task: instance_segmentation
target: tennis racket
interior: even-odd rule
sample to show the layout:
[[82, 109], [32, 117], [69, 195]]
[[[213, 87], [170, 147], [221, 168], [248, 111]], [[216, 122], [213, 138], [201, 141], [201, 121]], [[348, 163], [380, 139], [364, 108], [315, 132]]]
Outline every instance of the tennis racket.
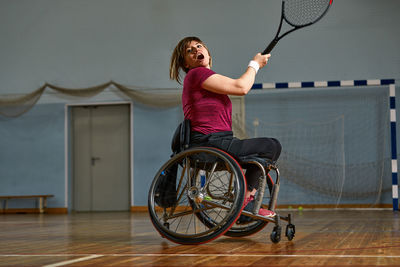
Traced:
[[[315, 23], [321, 19], [325, 15], [332, 4], [333, 0], [283, 0], [282, 5], [280, 23], [275, 37], [267, 47], [261, 54], [264, 55], [270, 53], [277, 43], [281, 39], [290, 33], [297, 30], [311, 25]], [[283, 20], [292, 27], [283, 34], [279, 36], [280, 32], [282, 28]]]

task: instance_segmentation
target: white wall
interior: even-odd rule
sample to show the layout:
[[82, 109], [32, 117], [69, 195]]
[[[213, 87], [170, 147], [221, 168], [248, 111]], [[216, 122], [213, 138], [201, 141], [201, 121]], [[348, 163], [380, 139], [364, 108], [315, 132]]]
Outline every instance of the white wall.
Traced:
[[[123, 84], [150, 87], [179, 87], [175, 82], [169, 81], [168, 72], [170, 54], [177, 41], [188, 34], [201, 37], [208, 45], [214, 58], [214, 69], [218, 72], [236, 77], [243, 72], [249, 60], [257, 52], [263, 50], [275, 34], [280, 14], [280, 0], [205, 0], [201, 1], [185, 0], [35, 0], [0, 0], [0, 94], [28, 93], [47, 82], [70, 88], [92, 86], [112, 79]], [[398, 16], [400, 12], [400, 0], [334, 0], [333, 6], [325, 18], [317, 24], [290, 35], [281, 41], [274, 50], [268, 68], [258, 73], [257, 82], [394, 78], [399, 78], [400, 68], [400, 22]]]

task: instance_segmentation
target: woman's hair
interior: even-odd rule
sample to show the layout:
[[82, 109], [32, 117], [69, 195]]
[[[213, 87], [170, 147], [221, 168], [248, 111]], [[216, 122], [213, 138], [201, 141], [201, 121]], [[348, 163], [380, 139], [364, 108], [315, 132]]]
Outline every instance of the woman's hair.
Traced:
[[190, 42], [195, 41], [201, 43], [207, 50], [210, 56], [210, 67], [212, 64], [212, 62], [210, 53], [208, 49], [204, 43], [197, 37], [192, 36], [190, 37], [186, 37], [180, 41], [174, 49], [174, 50], [171, 57], [170, 66], [169, 72], [171, 81], [172, 80], [176, 80], [181, 85], [180, 70], [181, 68], [186, 74], [189, 70], [189, 69], [185, 67], [185, 55], [187, 47]]

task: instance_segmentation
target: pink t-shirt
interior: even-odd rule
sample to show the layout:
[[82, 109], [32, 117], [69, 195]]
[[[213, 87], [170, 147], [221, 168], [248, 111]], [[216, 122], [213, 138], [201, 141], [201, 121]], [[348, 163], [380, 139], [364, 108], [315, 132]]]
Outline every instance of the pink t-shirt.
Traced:
[[231, 131], [232, 119], [231, 120], [232, 112], [232, 105], [228, 96], [223, 94], [219, 94], [203, 89], [202, 84], [206, 79], [216, 72], [204, 67], [198, 67], [190, 70], [186, 75], [183, 85], [183, 89], [182, 100], [184, 116], [191, 121], [191, 130], [207, 134], [225, 131]]

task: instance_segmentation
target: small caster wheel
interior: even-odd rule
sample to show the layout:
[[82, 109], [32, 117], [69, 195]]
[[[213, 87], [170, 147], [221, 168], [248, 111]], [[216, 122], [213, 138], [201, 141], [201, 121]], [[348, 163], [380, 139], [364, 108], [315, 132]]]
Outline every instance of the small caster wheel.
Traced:
[[281, 227], [277, 225], [277, 226], [274, 227], [272, 232], [270, 236], [271, 241], [274, 243], [279, 243], [281, 239]]
[[286, 236], [289, 241], [290, 241], [294, 238], [295, 234], [295, 225], [291, 224], [288, 224], [286, 227]]

